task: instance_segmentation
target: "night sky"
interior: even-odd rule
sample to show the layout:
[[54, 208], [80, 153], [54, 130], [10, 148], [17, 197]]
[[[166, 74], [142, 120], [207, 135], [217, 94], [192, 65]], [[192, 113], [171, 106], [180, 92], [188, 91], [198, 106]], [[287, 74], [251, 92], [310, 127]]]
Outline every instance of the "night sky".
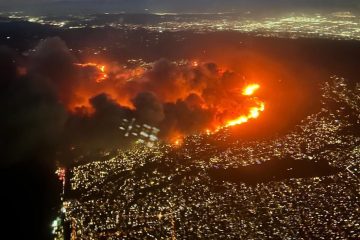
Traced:
[[[360, 2], [356, 0], [195, 0], [175, 0], [171, 1], [167, 0], [14, 0], [10, 1], [6, 0], [0, 0], [0, 4], [14, 8], [28, 8], [32, 10], [37, 10], [32, 8], [47, 7], [47, 5], [58, 6], [63, 5], [63, 3], [75, 5], [86, 8], [94, 8], [101, 12], [104, 8], [108, 7], [109, 9], [121, 11], [143, 12], [145, 9], [152, 11], [191, 12], [206, 12], [229, 11], [237, 11], [248, 10], [265, 9], [268, 11], [279, 9], [284, 10], [310, 9], [319, 10], [333, 9], [342, 10], [351, 10], [356, 11], [360, 9]], [[41, 5], [36, 4], [41, 2]]]

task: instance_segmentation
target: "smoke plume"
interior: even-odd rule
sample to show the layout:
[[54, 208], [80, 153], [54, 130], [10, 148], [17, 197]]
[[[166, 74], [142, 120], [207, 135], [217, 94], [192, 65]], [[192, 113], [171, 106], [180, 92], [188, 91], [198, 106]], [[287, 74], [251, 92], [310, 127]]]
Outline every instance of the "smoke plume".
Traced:
[[180, 136], [203, 132], [208, 129], [213, 131], [228, 121], [246, 113], [251, 105], [255, 104], [254, 98], [242, 96], [241, 90], [246, 84], [241, 74], [223, 68], [213, 63], [181, 62], [173, 62], [163, 59], [145, 65], [130, 67], [112, 63], [94, 62], [80, 62], [59, 37], [44, 39], [25, 57], [14, 53], [9, 49], [2, 49], [0, 54], [1, 74], [2, 107], [5, 118], [2, 119], [2, 136], [6, 136], [1, 144], [10, 151], [22, 155], [46, 145], [60, 142], [65, 146], [80, 146], [94, 148], [103, 148], [129, 145], [134, 139], [124, 137], [124, 133], [118, 129], [123, 119], [136, 119], [137, 124], [147, 124], [160, 129], [159, 137], [166, 141], [172, 141]]

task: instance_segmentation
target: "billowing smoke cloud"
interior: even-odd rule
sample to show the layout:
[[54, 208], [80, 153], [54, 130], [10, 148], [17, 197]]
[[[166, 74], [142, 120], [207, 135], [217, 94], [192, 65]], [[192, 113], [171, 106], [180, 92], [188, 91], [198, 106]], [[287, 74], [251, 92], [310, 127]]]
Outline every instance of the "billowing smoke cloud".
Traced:
[[53, 38], [49, 38], [40, 42], [33, 52], [31, 52], [29, 62], [30, 66], [30, 74], [38, 75], [46, 79], [57, 94], [60, 101], [66, 105], [72, 100], [71, 98], [76, 96], [68, 94], [70, 92], [74, 90], [79, 83], [80, 78], [80, 73], [73, 64], [77, 61], [71, 53], [65, 43], [58, 36]]
[[[2, 50], [0, 62], [2, 79], [1, 84], [3, 112], [6, 117], [2, 126], [6, 141], [1, 144], [5, 146], [15, 146], [21, 150], [16, 153], [24, 154], [31, 149], [36, 149], [44, 143], [48, 144], [60, 140], [64, 146], [81, 146], [94, 149], [127, 146], [133, 139], [124, 137], [124, 133], [118, 129], [123, 119], [136, 119], [137, 123], [151, 125], [160, 129], [159, 136], [164, 140], [171, 141], [175, 138], [189, 134], [203, 132], [207, 129], [214, 129], [228, 120], [236, 117], [245, 112], [250, 100], [240, 94], [244, 82], [239, 74], [225, 70], [213, 63], [194, 63], [186, 62], [176, 63], [161, 59], [149, 65], [130, 68], [116, 64], [107, 64], [103, 66], [95, 63], [82, 63], [74, 56], [61, 39], [55, 37], [42, 40], [35, 49], [29, 52], [28, 57], [22, 57], [20, 63], [9, 49]], [[12, 152], [16, 149], [7, 148]], [[18, 71], [24, 68], [28, 71]]]
[[129, 139], [124, 137], [118, 129], [120, 123], [122, 119], [132, 119], [135, 115], [134, 111], [120, 105], [104, 93], [99, 95], [95, 96], [90, 99], [90, 103], [94, 111], [91, 115], [78, 113], [74, 114], [71, 114], [66, 124], [66, 138], [68, 143], [77, 147], [90, 148], [91, 150], [95, 150], [104, 148], [121, 147], [126, 147], [129, 143]]
[[179, 100], [175, 103], [168, 103], [164, 105], [165, 111], [165, 118], [161, 125], [162, 133], [161, 131], [161, 136], [167, 140], [172, 141], [174, 137], [176, 137], [192, 133], [204, 132], [205, 128], [210, 126], [214, 119], [214, 114], [212, 110], [204, 109], [200, 106], [202, 102], [199, 96], [192, 94], [184, 100]]
[[164, 111], [162, 103], [159, 100], [156, 96], [156, 95], [151, 92], [141, 92], [133, 99], [133, 103], [135, 108], [136, 108], [136, 117], [142, 122], [154, 125], [158, 125], [164, 118]]
[[1, 189], [5, 193], [2, 198], [2, 205], [7, 207], [9, 215], [5, 214], [6, 222], [4, 227], [10, 231], [17, 231], [14, 227], [23, 216], [32, 216], [31, 223], [24, 225], [21, 233], [17, 234], [19, 238], [50, 239], [49, 224], [55, 210], [59, 205], [58, 201], [59, 197], [57, 193], [59, 185], [54, 175], [55, 167], [55, 155], [64, 133], [64, 127], [67, 120], [67, 110], [60, 100], [61, 90], [65, 90], [66, 82], [72, 74], [68, 73], [72, 61], [66, 53], [67, 50], [59, 39], [50, 39], [41, 43], [35, 52], [31, 52], [28, 58], [5, 47], [0, 47], [0, 143], [1, 157], [0, 161]]
[[66, 118], [66, 110], [59, 102], [56, 93], [46, 77], [38, 74], [29, 74], [25, 76], [21, 76], [17, 74], [18, 64], [21, 58], [10, 50], [5, 48], [1, 48], [0, 53], [0, 74], [1, 78], [0, 99], [1, 119], [0, 117], [1, 142], [1, 146], [3, 157], [2, 164], [6, 164], [14, 160], [17, 160], [27, 156], [40, 154], [54, 146], [63, 129]]

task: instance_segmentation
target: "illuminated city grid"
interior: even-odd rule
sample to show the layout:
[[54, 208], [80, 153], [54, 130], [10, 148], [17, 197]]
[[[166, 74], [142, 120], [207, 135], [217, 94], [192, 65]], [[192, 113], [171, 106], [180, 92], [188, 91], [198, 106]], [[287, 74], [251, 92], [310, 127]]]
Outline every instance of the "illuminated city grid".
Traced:
[[[229, 141], [229, 133], [226, 129], [214, 134], [195, 135], [186, 138], [181, 146], [172, 146], [157, 144], [151, 148], [141, 145], [127, 151], [119, 151], [115, 154], [107, 154], [107, 160], [93, 162], [74, 167], [70, 171], [70, 190], [63, 203], [63, 218], [55, 221], [66, 221], [71, 227], [71, 237], [77, 239], [262, 239], [360, 239], [359, 167], [360, 159], [360, 135], [350, 129], [360, 124], [360, 85], [352, 86], [345, 79], [334, 76], [322, 86], [323, 93], [322, 108], [318, 113], [308, 116], [294, 131], [279, 138], [251, 142]], [[324, 159], [333, 167], [339, 168], [339, 172], [328, 176], [297, 178], [259, 183], [254, 185], [224, 181], [214, 181], [208, 174], [209, 169], [237, 167], [263, 163], [276, 158], [285, 158], [290, 155], [294, 160], [317, 162]]]
[[[152, 14], [156, 19], [155, 24], [151, 21], [139, 24], [124, 21], [125, 14], [113, 14], [93, 15], [75, 16], [71, 15], [63, 17], [35, 16], [29, 16], [21, 12], [7, 12], [5, 13], [0, 13], [0, 16], [4, 17], [10, 20], [20, 20], [63, 28], [71, 29], [78, 28], [95, 28], [110, 27], [122, 29], [145, 29], [158, 32], [169, 31], [181, 31], [188, 30], [198, 32], [225, 31], [236, 31], [244, 33], [251, 33], [252, 35], [272, 37], [285, 37], [289, 38], [314, 37], [336, 39], [360, 39], [360, 17], [350, 12], [318, 13], [309, 14], [301, 13], [297, 13], [289, 14], [277, 17], [255, 17], [251, 13], [243, 14], [172, 14], [156, 13]], [[111, 16], [110, 20], [102, 17]]]

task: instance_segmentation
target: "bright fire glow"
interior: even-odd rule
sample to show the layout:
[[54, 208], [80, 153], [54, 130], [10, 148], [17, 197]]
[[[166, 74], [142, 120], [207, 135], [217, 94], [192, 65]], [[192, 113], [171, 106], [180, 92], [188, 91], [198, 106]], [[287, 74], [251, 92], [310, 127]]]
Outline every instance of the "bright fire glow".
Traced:
[[[265, 103], [258, 98], [255, 94], [260, 88], [260, 84], [253, 82], [239, 89], [242, 84], [241, 81], [234, 81], [234, 85], [220, 85], [218, 89], [214, 88], [212, 78], [220, 78], [224, 76], [225, 72], [230, 71], [226, 67], [218, 66], [214, 72], [208, 71], [205, 64], [203, 69], [198, 66], [202, 66], [198, 61], [194, 60], [189, 63], [190, 68], [194, 70], [199, 71], [204, 75], [204, 79], [200, 83], [194, 87], [191, 75], [185, 77], [181, 74], [174, 74], [177, 80], [163, 87], [156, 85], [154, 80], [157, 72], [142, 66], [134, 68], [118, 65], [106, 65], [94, 62], [80, 63], [76, 63], [75, 65], [85, 69], [84, 74], [87, 80], [86, 84], [79, 84], [68, 102], [68, 108], [72, 111], [90, 115], [95, 111], [89, 99], [102, 93], [105, 93], [118, 104], [133, 110], [135, 109], [132, 100], [139, 93], [145, 91], [153, 91], [162, 103], [175, 103], [180, 100], [187, 104], [190, 111], [195, 109], [213, 114], [214, 119], [204, 124], [203, 133], [209, 135], [222, 129], [246, 123], [250, 120], [259, 118], [260, 114], [265, 110]], [[170, 143], [174, 146], [181, 146], [185, 135], [180, 131], [176, 133], [172, 132], [166, 137], [166, 141]], [[235, 98], [222, 95], [223, 92], [234, 94]], [[208, 95], [204, 94], [206, 89], [215, 89]], [[188, 98], [191, 94], [195, 94], [196, 98]], [[169, 92], [165, 87], [170, 87]], [[234, 80], [239, 79], [235, 75]], [[178, 70], [183, 71], [180, 67]], [[176, 88], [175, 92], [172, 88]]]
[[255, 107], [252, 107], [247, 115], [243, 115], [233, 120], [231, 120], [226, 123], [225, 127], [229, 127], [241, 124], [248, 122], [249, 119], [255, 119], [259, 117], [260, 113], [261, 112], [265, 110], [265, 105], [263, 102], [259, 102], [259, 105]]
[[119, 105], [133, 109], [134, 107], [131, 100], [134, 96], [132, 93], [127, 94], [123, 87], [132, 81], [132, 80], [144, 75], [145, 69], [141, 66], [134, 68], [127, 68], [120, 65], [115, 65], [105, 64], [101, 62], [93, 61], [88, 61], [90, 62], [78, 63], [73, 64], [83, 70], [85, 74], [81, 75], [83, 81], [75, 86], [72, 92], [65, 96], [65, 100], [64, 101], [68, 109], [73, 112], [80, 111], [85, 114], [91, 115], [94, 111], [93, 107], [89, 101], [91, 98], [103, 93], [107, 94], [112, 99]]
[[[247, 122], [251, 119], [255, 119], [259, 117], [261, 112], [263, 112], [265, 109], [265, 103], [261, 101], [257, 100], [256, 102], [257, 106], [251, 107], [248, 113], [249, 114], [239, 116], [238, 118], [231, 120], [227, 121], [224, 127], [229, 127], [242, 124]], [[250, 96], [254, 94], [256, 90], [257, 90], [261, 87], [260, 86], [259, 84], [250, 84], [252, 85], [247, 85], [243, 90], [243, 95], [248, 96]]]
[[178, 147], [182, 145], [183, 139], [179, 139], [181, 138], [177, 139], [173, 142], [173, 146], [174, 146]]
[[250, 96], [254, 94], [254, 92], [260, 88], [260, 85], [258, 84], [251, 84], [247, 86], [246, 86], [243, 90], [242, 94], [246, 96]]
[[82, 67], [92, 67], [96, 68], [99, 72], [98, 76], [96, 77], [96, 81], [97, 83], [101, 83], [102, 82], [108, 78], [108, 75], [106, 73], [106, 67], [107, 66], [94, 63], [78, 63], [74, 65], [76, 65]]

